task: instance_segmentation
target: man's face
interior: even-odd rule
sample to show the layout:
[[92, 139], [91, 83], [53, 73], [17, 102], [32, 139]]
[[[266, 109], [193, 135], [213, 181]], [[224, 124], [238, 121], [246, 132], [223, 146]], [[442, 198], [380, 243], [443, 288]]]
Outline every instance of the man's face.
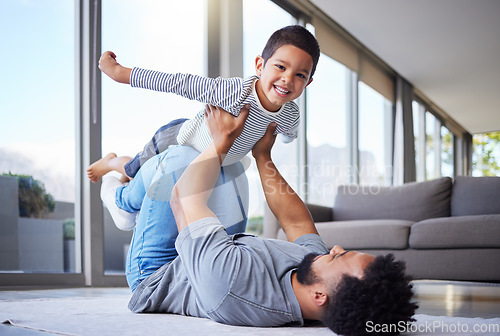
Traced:
[[346, 251], [341, 247], [336, 245], [331, 249], [329, 253], [324, 255], [310, 254], [303, 259], [297, 270], [297, 280], [304, 285], [310, 285], [323, 280], [335, 286], [339, 283], [343, 275], [345, 274], [359, 278], [362, 278], [365, 269], [375, 258], [375, 256], [355, 251]]

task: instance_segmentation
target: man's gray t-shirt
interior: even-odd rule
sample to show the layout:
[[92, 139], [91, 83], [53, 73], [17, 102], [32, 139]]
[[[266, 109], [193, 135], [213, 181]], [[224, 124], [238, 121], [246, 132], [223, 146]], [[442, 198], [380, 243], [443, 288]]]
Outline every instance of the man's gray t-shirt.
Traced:
[[307, 254], [313, 252], [321, 254], [329, 252], [322, 240], [317, 234], [308, 234], [300, 237], [293, 243], [279, 240], [267, 239], [244, 234], [229, 236], [216, 217], [207, 217], [190, 224], [177, 237], [176, 246], [179, 256], [170, 263], [163, 266], [143, 281], [136, 289], [129, 303], [129, 309], [135, 312], [171, 313], [208, 318], [221, 323], [235, 325], [262, 326], [303, 325], [301, 310], [292, 288], [291, 277], [293, 271]]

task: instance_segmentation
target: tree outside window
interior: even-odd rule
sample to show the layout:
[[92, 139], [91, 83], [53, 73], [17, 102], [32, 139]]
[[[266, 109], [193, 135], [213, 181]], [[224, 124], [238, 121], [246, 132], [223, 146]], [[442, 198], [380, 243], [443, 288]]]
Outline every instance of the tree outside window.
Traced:
[[473, 176], [500, 176], [500, 167], [499, 163], [500, 157], [500, 131], [495, 132], [476, 134], [473, 137], [473, 155], [472, 159], [473, 163]]
[[454, 138], [453, 134], [450, 130], [443, 126], [441, 126], [441, 176], [448, 176], [453, 177], [454, 161]]

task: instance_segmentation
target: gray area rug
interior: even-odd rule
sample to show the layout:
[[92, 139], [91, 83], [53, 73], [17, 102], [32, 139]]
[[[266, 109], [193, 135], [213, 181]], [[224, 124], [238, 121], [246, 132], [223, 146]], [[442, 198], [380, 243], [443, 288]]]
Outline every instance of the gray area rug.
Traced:
[[[322, 327], [288, 328], [261, 328], [228, 326], [205, 319], [167, 314], [134, 314], [127, 309], [129, 294], [103, 297], [77, 297], [5, 300], [0, 301], [0, 322], [20, 327], [64, 335], [146, 335], [150, 336], [163, 335], [258, 335], [281, 336], [298, 335], [305, 336], [312, 335], [319, 336], [326, 335], [330, 336], [334, 335], [329, 329]], [[407, 326], [396, 326], [406, 335], [500, 335], [500, 318], [490, 319], [474, 318], [458, 318], [424, 315], [416, 315], [417, 322]], [[367, 326], [374, 331], [388, 326]]]

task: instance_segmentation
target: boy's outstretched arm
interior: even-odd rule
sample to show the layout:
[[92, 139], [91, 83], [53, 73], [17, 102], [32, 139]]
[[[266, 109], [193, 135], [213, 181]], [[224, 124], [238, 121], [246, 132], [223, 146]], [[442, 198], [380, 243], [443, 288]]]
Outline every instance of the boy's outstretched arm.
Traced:
[[248, 108], [244, 107], [237, 118], [222, 109], [208, 104], [205, 109], [205, 117], [213, 139], [209, 146], [194, 160], [187, 167], [173, 188], [171, 196], [170, 203], [177, 225], [179, 233], [191, 223], [206, 217], [215, 217], [214, 213], [208, 208], [207, 203], [218, 177], [221, 165], [225, 156], [231, 147], [237, 137], [241, 134], [248, 112]]
[[99, 61], [99, 69], [108, 76], [112, 79], [120, 83], [130, 84], [130, 76], [132, 69], [124, 67], [116, 61], [116, 55], [110, 51], [104, 52]]
[[276, 125], [270, 124], [264, 137], [259, 140], [254, 147], [252, 153], [255, 158], [266, 200], [271, 210], [278, 220], [286, 235], [288, 241], [293, 242], [302, 235], [311, 233], [318, 234], [310, 213], [304, 203], [289, 185], [279, 172], [271, 158], [271, 150], [277, 135], [273, 135]]

